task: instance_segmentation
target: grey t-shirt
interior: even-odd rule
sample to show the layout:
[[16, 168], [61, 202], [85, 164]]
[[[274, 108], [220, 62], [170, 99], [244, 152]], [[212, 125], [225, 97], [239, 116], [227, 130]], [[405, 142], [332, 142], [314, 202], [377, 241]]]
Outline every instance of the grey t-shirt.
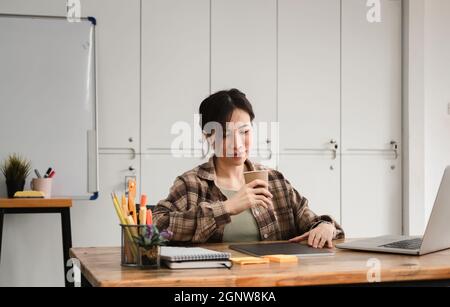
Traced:
[[[255, 219], [252, 213], [251, 209], [248, 209], [237, 215], [231, 216], [231, 222], [225, 226], [223, 237], [223, 242], [240, 242], [259, 241], [260, 239], [259, 228]], [[229, 190], [220, 188], [221, 191], [228, 199], [238, 192], [237, 191]]]

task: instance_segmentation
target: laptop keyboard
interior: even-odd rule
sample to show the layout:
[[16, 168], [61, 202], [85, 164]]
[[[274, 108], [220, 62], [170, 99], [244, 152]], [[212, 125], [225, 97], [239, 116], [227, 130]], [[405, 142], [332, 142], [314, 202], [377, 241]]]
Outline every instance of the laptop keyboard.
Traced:
[[420, 249], [422, 242], [422, 238], [414, 238], [416, 239], [411, 239], [399, 241], [380, 246], [382, 247], [393, 248], [403, 249], [412, 250]]

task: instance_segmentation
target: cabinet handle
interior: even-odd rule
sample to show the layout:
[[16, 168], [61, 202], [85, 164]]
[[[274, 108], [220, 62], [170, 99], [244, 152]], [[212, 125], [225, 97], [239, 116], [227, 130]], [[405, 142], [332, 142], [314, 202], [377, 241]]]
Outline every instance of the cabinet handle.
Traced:
[[336, 160], [337, 156], [337, 151], [339, 147], [338, 143], [333, 138], [332, 140], [331, 138], [330, 143], [332, 146], [333, 156], [333, 160]]
[[268, 140], [267, 138], [266, 143], [268, 146], [268, 150], [269, 154], [267, 159], [270, 160], [272, 159], [272, 155], [273, 155], [272, 149], [270, 145], [271, 144], [271, 140], [269, 138]]
[[351, 148], [346, 150], [346, 151], [351, 152], [362, 152], [366, 153], [377, 152], [383, 152], [388, 153], [392, 152], [394, 154], [394, 158], [396, 161], [399, 157], [398, 142], [393, 140], [389, 143], [391, 147], [390, 149], [379, 149], [359, 148]]
[[[270, 148], [271, 140], [267, 138], [265, 142], [257, 143], [260, 144], [267, 144], [268, 146], [263, 145], [259, 146], [259, 144], [256, 149], [256, 155], [266, 160], [271, 160], [273, 155], [271, 147]], [[266, 152], [269, 154], [266, 156], [265, 156], [261, 153]], [[263, 146], [267, 147], [264, 149], [260, 148]]]
[[129, 166], [128, 170], [131, 171], [135, 171], [135, 168], [133, 166]]
[[268, 151], [269, 151], [268, 160], [271, 160], [272, 158], [273, 153], [271, 148], [269, 146]]
[[337, 141], [333, 139], [331, 139], [328, 143], [328, 145], [329, 143], [331, 148], [284, 148], [284, 152], [281, 153], [281, 155], [293, 155], [300, 154], [305, 152], [314, 153], [318, 152], [331, 151], [332, 153], [332, 160], [336, 160], [337, 158], [338, 153], [339, 145]]
[[393, 141], [390, 142], [391, 146], [395, 156], [395, 160], [397, 160], [399, 155], [398, 154], [398, 144], [397, 142], [393, 140]]

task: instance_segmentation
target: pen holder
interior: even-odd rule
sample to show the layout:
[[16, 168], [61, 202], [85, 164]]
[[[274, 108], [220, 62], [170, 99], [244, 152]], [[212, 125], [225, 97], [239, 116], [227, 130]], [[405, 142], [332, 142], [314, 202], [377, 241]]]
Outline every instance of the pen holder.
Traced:
[[33, 178], [30, 183], [30, 186], [31, 190], [35, 191], [39, 191], [43, 193], [44, 194], [44, 198], [51, 198], [52, 186], [52, 178]]
[[126, 225], [120, 224], [121, 228], [121, 265], [123, 266], [145, 268], [160, 268], [160, 245], [149, 245], [139, 244], [139, 242], [144, 242], [146, 237], [148, 238], [149, 234], [147, 225]]

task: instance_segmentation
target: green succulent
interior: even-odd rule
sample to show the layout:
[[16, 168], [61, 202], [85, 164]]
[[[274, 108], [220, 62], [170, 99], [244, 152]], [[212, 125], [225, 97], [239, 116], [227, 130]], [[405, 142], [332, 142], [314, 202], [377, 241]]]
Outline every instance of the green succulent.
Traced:
[[17, 154], [10, 154], [4, 161], [0, 167], [0, 171], [2, 172], [6, 179], [6, 181], [17, 182], [24, 182], [29, 175], [31, 171], [31, 162], [28, 160]]
[[157, 245], [166, 245], [170, 240], [173, 235], [173, 233], [167, 230], [159, 231], [156, 225], [147, 225], [143, 226], [140, 226], [139, 233], [141, 234], [138, 236], [134, 236], [133, 238], [136, 244], [141, 247], [148, 248]]

